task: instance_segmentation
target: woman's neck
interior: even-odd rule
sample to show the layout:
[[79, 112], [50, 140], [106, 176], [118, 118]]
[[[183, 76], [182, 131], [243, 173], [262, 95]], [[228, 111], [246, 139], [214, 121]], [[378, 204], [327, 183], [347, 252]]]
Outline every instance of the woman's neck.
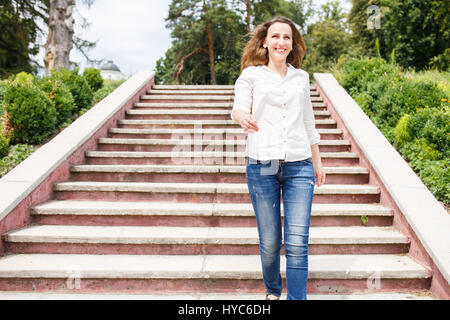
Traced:
[[288, 67], [288, 66], [285, 60], [281, 61], [277, 61], [269, 60], [268, 67], [273, 71], [277, 73], [283, 78], [284, 78], [287, 73]]

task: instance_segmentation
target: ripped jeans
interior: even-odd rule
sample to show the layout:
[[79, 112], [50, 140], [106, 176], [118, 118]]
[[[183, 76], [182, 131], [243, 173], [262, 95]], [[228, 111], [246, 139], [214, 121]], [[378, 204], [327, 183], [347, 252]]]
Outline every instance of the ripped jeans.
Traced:
[[258, 226], [259, 242], [263, 279], [267, 292], [280, 297], [282, 290], [282, 281], [280, 271], [280, 252], [282, 245], [282, 233], [280, 203], [281, 194], [283, 199], [284, 221], [284, 245], [286, 257], [286, 287], [288, 300], [306, 300], [308, 272], [308, 247], [310, 220], [315, 179], [313, 163], [311, 158], [299, 161], [289, 162], [278, 162], [278, 160], [266, 161], [257, 161], [248, 157], [246, 168], [246, 178], [249, 191]]

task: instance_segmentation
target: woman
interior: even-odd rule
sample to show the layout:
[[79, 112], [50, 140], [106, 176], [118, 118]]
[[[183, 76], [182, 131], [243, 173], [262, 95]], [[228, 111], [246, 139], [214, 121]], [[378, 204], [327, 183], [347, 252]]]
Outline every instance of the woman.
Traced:
[[284, 244], [286, 255], [286, 283], [288, 300], [305, 300], [308, 274], [308, 244], [311, 209], [315, 182], [320, 187], [325, 181], [325, 174], [322, 166], [318, 144], [321, 138], [316, 129], [310, 95], [309, 78], [308, 73], [300, 69], [306, 47], [302, 36], [292, 21], [284, 17], [277, 17], [257, 27], [252, 38], [246, 45], [241, 62], [241, 74], [235, 85], [235, 99], [231, 116], [248, 134], [246, 153], [248, 160], [246, 166], [246, 178], [250, 196], [257, 221], [262, 270], [267, 300], [278, 300], [282, 291], [282, 281], [280, 273], [280, 251], [282, 243], [282, 233], [280, 207], [280, 192], [283, 200], [284, 220]]

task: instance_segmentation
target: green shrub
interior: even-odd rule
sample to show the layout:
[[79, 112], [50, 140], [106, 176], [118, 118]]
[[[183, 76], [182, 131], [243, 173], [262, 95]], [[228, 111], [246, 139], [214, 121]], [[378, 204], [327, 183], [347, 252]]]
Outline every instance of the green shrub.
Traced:
[[429, 65], [433, 68], [437, 69], [441, 71], [449, 71], [450, 69], [450, 48], [446, 48], [444, 52], [441, 54], [430, 59], [430, 61]]
[[17, 74], [16, 73], [15, 79], [16, 81], [24, 83], [31, 82], [35, 81], [34, 80], [34, 76], [31, 74], [25, 72], [21, 72]]
[[9, 149], [9, 140], [8, 138], [4, 136], [0, 133], [0, 159], [8, 155]]
[[410, 131], [408, 125], [411, 118], [410, 114], [406, 114], [401, 117], [396, 126], [393, 133], [394, 133], [396, 145], [403, 145], [412, 139]]
[[420, 168], [419, 175], [423, 182], [430, 190], [435, 197], [445, 203], [450, 203], [450, 159], [447, 158], [442, 160], [429, 160], [423, 162]]
[[106, 82], [105, 80], [103, 87], [94, 94], [93, 104], [95, 105], [96, 104], [102, 100], [117, 88], [126, 80], [107, 80]]
[[77, 107], [77, 111], [91, 106], [93, 95], [92, 90], [84, 77], [78, 74], [78, 67], [72, 70], [68, 70], [64, 68], [57, 69], [53, 69], [50, 74], [55, 77], [59, 80], [63, 82], [71, 92]]
[[9, 155], [1, 159], [0, 160], [0, 177], [2, 177], [23, 161], [30, 155], [34, 152], [34, 148], [32, 146], [24, 144], [18, 144], [11, 147]]
[[400, 71], [399, 67], [390, 64], [381, 58], [364, 58], [358, 59], [353, 57], [348, 59], [342, 59], [342, 63], [339, 64], [340, 70], [336, 73], [336, 77], [339, 83], [351, 94], [355, 92], [361, 92], [366, 90], [368, 84], [373, 82], [383, 76], [388, 77], [395, 73], [399, 73]]
[[416, 138], [412, 141], [407, 143], [402, 147], [400, 148], [402, 155], [406, 157], [410, 164], [412, 168], [421, 168], [420, 162], [428, 160], [443, 160], [443, 154], [437, 150], [436, 150], [434, 145], [428, 142], [425, 138], [421, 137], [422, 138]]
[[408, 130], [413, 137], [418, 137], [426, 139], [427, 142], [433, 144], [437, 150], [443, 153], [445, 157], [450, 157], [450, 107], [448, 104], [440, 108], [428, 108], [420, 109], [413, 115], [412, 115], [408, 124]]
[[57, 120], [58, 125], [63, 123], [73, 115], [77, 108], [72, 94], [65, 84], [53, 75], [44, 77], [36, 81], [37, 84], [42, 91], [51, 99], [55, 106], [57, 113], [58, 113]]
[[374, 111], [380, 122], [392, 127], [396, 125], [398, 120], [405, 114], [415, 113], [417, 109], [426, 108], [439, 108], [441, 104], [440, 100], [443, 94], [433, 83], [416, 82], [412, 80], [403, 79], [398, 81], [389, 81], [387, 86], [383, 86], [385, 93], [379, 96], [374, 99], [373, 107]]
[[100, 70], [95, 68], [86, 68], [83, 73], [83, 77], [84, 77], [91, 88], [93, 92], [95, 92], [102, 88], [103, 84], [103, 78], [101, 77]]
[[7, 84], [3, 103], [8, 115], [7, 116], [8, 125], [11, 129], [11, 143], [17, 143], [38, 144], [42, 142], [52, 134], [55, 129], [57, 121], [57, 112], [55, 107], [51, 100], [38, 87], [28, 83], [23, 83], [14, 81]]
[[385, 136], [389, 142], [394, 145], [437, 199], [450, 204], [450, 176], [449, 168], [450, 150], [450, 121], [448, 95], [448, 73], [428, 72], [417, 74], [410, 71], [406, 74], [398, 67], [378, 58], [348, 58], [340, 60], [334, 74], [339, 82], [357, 102], [362, 109]]

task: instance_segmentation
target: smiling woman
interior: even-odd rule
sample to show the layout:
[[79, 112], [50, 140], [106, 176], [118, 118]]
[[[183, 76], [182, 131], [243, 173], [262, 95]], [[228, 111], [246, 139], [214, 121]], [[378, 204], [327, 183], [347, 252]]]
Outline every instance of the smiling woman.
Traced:
[[[315, 127], [315, 121], [310, 97], [309, 74], [300, 68], [306, 49], [303, 38], [291, 20], [284, 17], [276, 17], [257, 27], [251, 39], [245, 47], [241, 62], [242, 71], [235, 85], [235, 96], [232, 114], [232, 119], [239, 124], [248, 135], [246, 153], [248, 160], [246, 166], [246, 178], [252, 204], [256, 217], [258, 229], [263, 278], [267, 293], [266, 300], [278, 300], [282, 292], [282, 283], [280, 271], [280, 253], [283, 237], [286, 255], [286, 283], [288, 300], [305, 300], [308, 274], [308, 244], [311, 209], [315, 182], [319, 187], [326, 181], [318, 146], [320, 136]], [[284, 238], [282, 234], [280, 197], [282, 197], [284, 210]]]

